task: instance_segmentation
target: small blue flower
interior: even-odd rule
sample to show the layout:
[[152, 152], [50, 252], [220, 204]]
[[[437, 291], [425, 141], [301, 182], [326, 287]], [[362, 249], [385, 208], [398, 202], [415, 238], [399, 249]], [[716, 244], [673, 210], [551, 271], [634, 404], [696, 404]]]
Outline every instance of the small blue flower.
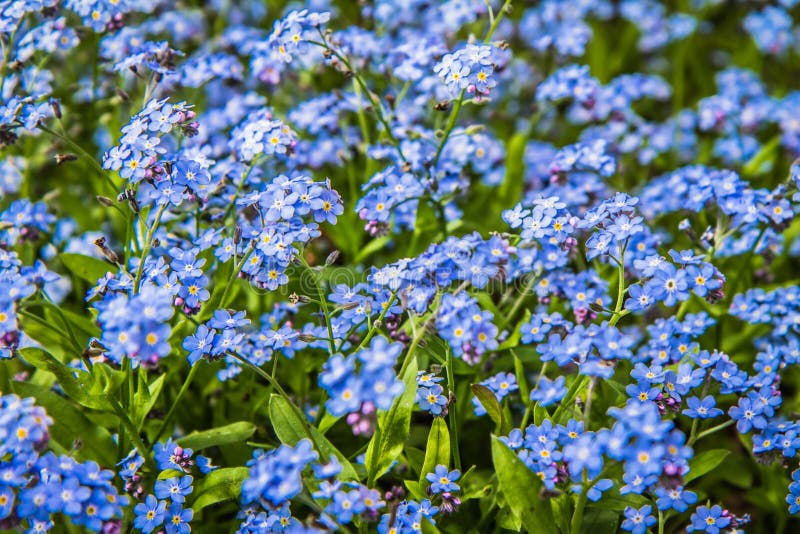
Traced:
[[187, 495], [191, 494], [192, 490], [192, 484], [193, 478], [189, 474], [180, 478], [176, 477], [156, 481], [154, 488], [155, 495], [159, 499], [170, 499], [176, 503], [183, 503]]
[[435, 494], [447, 492], [456, 492], [460, 491], [460, 486], [454, 482], [460, 478], [461, 474], [459, 470], [448, 471], [447, 466], [441, 464], [436, 466], [434, 472], [426, 474], [426, 480], [431, 483], [430, 487], [430, 491]]
[[715, 505], [710, 508], [706, 506], [699, 506], [690, 518], [691, 523], [687, 528], [688, 533], [696, 530], [706, 532], [709, 534], [718, 534], [721, 530], [729, 525], [731, 521], [730, 517], [726, 515], [720, 505]]
[[715, 407], [716, 406], [716, 402], [713, 396], [709, 395], [701, 400], [697, 397], [690, 397], [686, 399], [688, 408], [683, 410], [682, 413], [690, 418], [705, 419], [713, 418], [721, 416], [724, 412], [720, 409]]
[[652, 506], [645, 505], [638, 509], [629, 506], [625, 508], [624, 513], [625, 518], [620, 528], [633, 534], [644, 534], [650, 526], [654, 525], [657, 521], [655, 517], [652, 513]]
[[166, 513], [166, 501], [159, 501], [152, 495], [148, 495], [143, 503], [138, 504], [134, 509], [135, 518], [134, 521], [134, 527], [140, 529], [144, 534], [148, 534], [163, 524]]

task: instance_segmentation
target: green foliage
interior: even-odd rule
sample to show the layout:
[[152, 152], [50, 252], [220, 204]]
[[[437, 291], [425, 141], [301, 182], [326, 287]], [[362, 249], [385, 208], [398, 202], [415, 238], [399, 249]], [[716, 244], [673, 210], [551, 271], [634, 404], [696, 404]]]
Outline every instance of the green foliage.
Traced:
[[367, 473], [368, 483], [371, 487], [378, 478], [386, 472], [402, 452], [410, 431], [410, 424], [416, 392], [416, 377], [418, 369], [416, 359], [412, 358], [401, 379], [405, 385], [405, 390], [394, 402], [390, 409], [384, 413], [379, 413], [375, 432], [369, 443], [366, 453], [365, 462]]
[[555, 522], [550, 501], [541, 497], [542, 483], [538, 476], [519, 459], [516, 454], [495, 436], [493, 436], [491, 445], [493, 462], [500, 490], [505, 497], [506, 506], [529, 532], [556, 533]]

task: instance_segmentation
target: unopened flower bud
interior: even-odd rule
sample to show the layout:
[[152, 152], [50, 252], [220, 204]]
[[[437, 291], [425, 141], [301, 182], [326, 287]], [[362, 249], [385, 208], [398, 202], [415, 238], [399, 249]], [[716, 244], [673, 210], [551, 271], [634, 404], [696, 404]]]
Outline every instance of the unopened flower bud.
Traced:
[[339, 257], [341, 252], [337, 250], [333, 250], [327, 257], [325, 261], [325, 266], [329, 266], [335, 263]]
[[75, 154], [67, 153], [65, 154], [56, 154], [55, 159], [58, 166], [66, 162], [76, 161], [79, 158]]
[[56, 99], [52, 98], [49, 100], [49, 104], [52, 110], [54, 115], [57, 119], [61, 119], [62, 117], [62, 112], [59, 101]]

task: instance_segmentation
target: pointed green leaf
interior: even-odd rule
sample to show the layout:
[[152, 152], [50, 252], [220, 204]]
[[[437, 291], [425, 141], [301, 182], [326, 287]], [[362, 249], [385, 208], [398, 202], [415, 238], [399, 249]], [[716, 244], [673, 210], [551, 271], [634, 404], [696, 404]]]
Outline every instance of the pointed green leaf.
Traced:
[[410, 434], [410, 421], [417, 389], [416, 378], [418, 369], [416, 359], [412, 358], [402, 378], [405, 385], [405, 390], [394, 402], [390, 409], [384, 413], [379, 413], [376, 430], [368, 446], [365, 459], [368, 477], [368, 484], [371, 488], [377, 479], [387, 471], [402, 452], [405, 442]]
[[684, 484], [685, 484], [711, 471], [724, 461], [726, 457], [730, 454], [730, 451], [725, 449], [716, 449], [701, 452], [689, 461], [689, 471], [684, 477]]
[[228, 500], [234, 500], [238, 499], [243, 481], [247, 478], [249, 469], [245, 467], [237, 467], [233, 468], [225, 468], [214, 470], [201, 479], [197, 484], [195, 490], [195, 498], [191, 508], [197, 512], [208, 506]]
[[595, 508], [591, 507], [586, 509], [585, 515], [580, 530], [581, 534], [615, 534], [620, 531], [618, 529], [619, 521], [619, 512], [603, 508]]
[[472, 384], [470, 387], [472, 391], [486, 411], [489, 416], [496, 425], [498, 429], [502, 428], [504, 420], [502, 409], [494, 393], [488, 388], [480, 384]]
[[324, 434], [338, 422], [342, 418], [340, 417], [334, 416], [327, 412], [326, 412], [319, 423], [319, 431]]
[[429, 433], [428, 438], [423, 466], [421, 470], [419, 482], [423, 488], [427, 483], [426, 475], [434, 471], [437, 465], [443, 465], [449, 468], [450, 456], [450, 435], [447, 425], [442, 417], [435, 417]]
[[574, 405], [574, 400], [588, 383], [590, 379], [585, 375], [579, 375], [574, 378], [572, 383], [564, 398], [560, 402], [553, 416], [553, 422], [559, 424], [566, 424], [567, 420], [571, 417], [570, 411], [566, 411]]
[[146, 375], [142, 368], [138, 374], [138, 386], [136, 394], [134, 398], [134, 415], [133, 422], [140, 431], [147, 416], [157, 401], [164, 384], [166, 374], [163, 374], [156, 378], [152, 383], [148, 385]]
[[544, 420], [548, 418], [548, 412], [546, 408], [542, 406], [537, 402], [534, 406], [533, 412], [534, 424], [541, 425]]
[[492, 436], [492, 456], [499, 484], [499, 488], [505, 497], [506, 504], [529, 532], [544, 533], [557, 533], [549, 500], [540, 498], [542, 483], [538, 476], [521, 461], [514, 452], [495, 436]]
[[510, 350], [514, 360], [515, 373], [521, 397], [524, 402], [528, 402], [530, 391], [528, 386], [523, 363], [514, 351]]
[[248, 439], [255, 433], [256, 427], [253, 423], [241, 421], [203, 431], [195, 432], [177, 440], [178, 445], [195, 450], [201, 450], [210, 447], [235, 443], [242, 442]]
[[116, 272], [116, 268], [112, 267], [112, 265], [102, 260], [92, 257], [79, 254], [69, 253], [62, 253], [60, 258], [67, 269], [77, 276], [93, 285], [108, 272], [112, 271]]
[[404, 483], [409, 492], [413, 498], [420, 501], [427, 498], [427, 496], [422, 488], [421, 484], [415, 481], [409, 480], [405, 480]]
[[270, 398], [269, 407], [270, 421], [277, 436], [282, 443], [293, 446], [303, 439], [308, 438], [317, 445], [321, 459], [327, 459], [333, 454], [342, 466], [341, 478], [345, 480], [354, 480], [358, 478], [355, 470], [347, 458], [316, 428], [299, 419], [295, 411], [286, 399], [274, 393]]
[[56, 376], [58, 383], [67, 395], [81, 405], [90, 408], [101, 410], [112, 411], [112, 406], [108, 397], [100, 392], [95, 392], [95, 382], [92, 375], [83, 371], [67, 367], [42, 349], [32, 347], [19, 350], [20, 354], [25, 361], [40, 370], [48, 372]]

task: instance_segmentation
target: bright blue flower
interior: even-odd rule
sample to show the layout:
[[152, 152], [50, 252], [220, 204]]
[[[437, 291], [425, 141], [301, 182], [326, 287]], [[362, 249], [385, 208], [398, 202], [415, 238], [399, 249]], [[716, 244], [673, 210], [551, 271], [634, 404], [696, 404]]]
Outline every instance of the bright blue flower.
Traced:
[[564, 376], [560, 376], [551, 382], [546, 377], [542, 377], [539, 382], [537, 387], [530, 392], [530, 400], [538, 402], [540, 406], [546, 407], [561, 401], [567, 392]]
[[192, 490], [192, 483], [193, 479], [189, 474], [180, 478], [176, 477], [156, 481], [154, 488], [155, 496], [159, 499], [169, 499], [175, 503], [183, 503], [187, 495], [191, 494]]
[[163, 524], [166, 513], [166, 501], [159, 501], [152, 495], [147, 495], [144, 502], [137, 504], [134, 510], [135, 518], [133, 523], [134, 527], [140, 529], [144, 534], [148, 534]]
[[625, 508], [624, 513], [625, 519], [621, 525], [620, 528], [633, 534], [645, 534], [649, 527], [657, 523], [657, 519], [652, 513], [652, 506], [645, 505], [638, 509], [629, 506]]
[[674, 488], [667, 488], [659, 486], [655, 490], [657, 498], [657, 506], [659, 510], [665, 511], [671, 509], [681, 512], [685, 512], [689, 506], [695, 504], [698, 498], [694, 492], [684, 489], [682, 486]]
[[193, 517], [193, 510], [190, 508], [182, 508], [181, 503], [175, 502], [170, 507], [166, 514], [164, 523], [167, 534], [189, 534], [191, 531], [191, 527], [189, 524]]
[[706, 532], [709, 534], [717, 534], [731, 523], [730, 517], [726, 515], [722, 508], [718, 504], [711, 507], [704, 506], [699, 506], [691, 517], [691, 524], [686, 527], [688, 532], [692, 532], [696, 530]]
[[718, 417], [723, 414], [722, 410], [716, 407], [716, 402], [713, 396], [709, 395], [700, 400], [698, 397], [690, 397], [686, 399], [686, 401], [688, 408], [682, 411], [683, 414], [691, 418], [706, 419]]
[[429, 411], [432, 415], [441, 415], [446, 408], [449, 402], [447, 397], [443, 395], [443, 389], [439, 384], [435, 384], [429, 388], [417, 388], [416, 400], [420, 408], [423, 410]]
[[737, 406], [733, 406], [727, 411], [731, 418], [737, 421], [736, 428], [741, 433], [748, 433], [752, 428], [761, 429], [765, 428], [767, 424], [766, 418], [763, 415], [763, 408], [753, 404], [749, 398], [740, 398]]
[[461, 474], [459, 470], [448, 471], [447, 466], [443, 465], [437, 465], [432, 473], [426, 473], [426, 479], [430, 484], [430, 491], [435, 494], [447, 492], [456, 492], [460, 491], [460, 486], [454, 482], [460, 478]]

